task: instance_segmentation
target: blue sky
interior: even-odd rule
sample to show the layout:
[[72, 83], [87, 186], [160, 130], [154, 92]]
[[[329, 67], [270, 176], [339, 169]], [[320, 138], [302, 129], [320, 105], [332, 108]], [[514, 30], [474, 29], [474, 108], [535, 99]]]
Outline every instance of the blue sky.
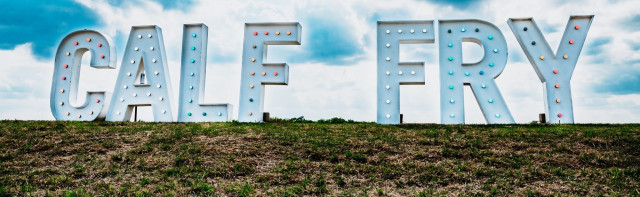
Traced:
[[[61, 39], [70, 32], [82, 29], [94, 29], [113, 38], [116, 45], [119, 66], [131, 25], [159, 25], [162, 29], [175, 94], [177, 93], [182, 27], [185, 23], [206, 23], [209, 27], [208, 71], [205, 93], [205, 103], [232, 103], [237, 110], [239, 91], [240, 65], [243, 23], [252, 22], [300, 22], [302, 26], [302, 46], [270, 46], [268, 60], [272, 62], [287, 62], [290, 66], [290, 84], [286, 86], [269, 86], [266, 91], [265, 110], [276, 116], [285, 118], [303, 116], [310, 119], [338, 117], [366, 121], [375, 121], [375, 25], [378, 20], [480, 19], [493, 23], [502, 30], [507, 39], [509, 50], [509, 62], [497, 82], [508, 105], [517, 122], [525, 123], [537, 119], [537, 113], [543, 113], [542, 87], [506, 22], [510, 18], [534, 17], [552, 47], [556, 49], [570, 15], [596, 15], [572, 79], [575, 122], [640, 122], [640, 13], [634, 10], [640, 6], [640, 2], [632, 0], [596, 0], [574, 1], [544, 0], [532, 2], [515, 2], [504, 0], [471, 0], [449, 1], [445, 0], [353, 1], [328, 0], [324, 1], [218, 1], [196, 0], [181, 1], [163, 0], [65, 0], [47, 1], [25, 0], [0, 2], [0, 119], [52, 119], [48, 105], [54, 53]], [[427, 84], [423, 86], [403, 86], [401, 94], [401, 111], [409, 122], [439, 122], [439, 104], [437, 48], [434, 44], [401, 46], [402, 61], [426, 61]], [[118, 70], [99, 70], [86, 67], [81, 71], [79, 103], [83, 101], [84, 92], [90, 90], [112, 91]], [[485, 123], [471, 91], [465, 91], [467, 118], [469, 123]], [[151, 120], [150, 109], [141, 109], [141, 119]], [[469, 48], [464, 54], [473, 59], [474, 50]]]

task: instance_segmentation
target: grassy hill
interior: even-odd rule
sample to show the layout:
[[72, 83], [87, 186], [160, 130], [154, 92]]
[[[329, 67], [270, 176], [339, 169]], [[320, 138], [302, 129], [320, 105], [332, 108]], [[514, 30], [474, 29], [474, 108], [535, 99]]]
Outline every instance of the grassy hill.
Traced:
[[469, 125], [465, 126], [427, 125], [379, 125], [371, 123], [332, 121], [316, 122], [280, 121], [263, 124], [221, 123], [65, 122], [39, 121], [0, 121], [0, 196], [9, 195], [63, 195], [67, 196], [106, 195], [156, 196], [160, 195], [273, 196], [298, 195], [395, 196], [468, 195], [640, 195], [640, 124], [610, 125]]

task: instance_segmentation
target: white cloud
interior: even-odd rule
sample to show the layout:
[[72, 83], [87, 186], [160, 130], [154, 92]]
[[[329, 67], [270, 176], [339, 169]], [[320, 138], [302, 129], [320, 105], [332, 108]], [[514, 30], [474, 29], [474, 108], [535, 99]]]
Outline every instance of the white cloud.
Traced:
[[32, 54], [30, 44], [17, 45], [13, 50], [0, 50], [0, 59], [2, 63], [0, 67], [0, 94], [0, 119], [24, 119], [28, 120], [41, 119], [52, 119], [53, 117], [50, 112], [49, 107], [49, 94], [51, 86], [51, 77], [53, 73], [53, 61], [40, 61]]
[[[162, 27], [166, 51], [174, 89], [173, 102], [177, 103], [178, 94], [181, 41], [183, 23], [204, 23], [209, 26], [209, 56], [205, 98], [206, 103], [232, 103], [237, 113], [239, 95], [242, 35], [245, 22], [281, 22], [302, 21], [309, 12], [337, 15], [353, 29], [343, 33], [362, 39], [358, 41], [364, 49], [363, 58], [350, 65], [336, 66], [321, 62], [291, 64], [289, 86], [270, 86], [266, 87], [265, 111], [269, 111], [274, 116], [287, 118], [301, 116], [311, 119], [324, 119], [335, 117], [365, 121], [375, 121], [376, 107], [375, 103], [376, 75], [375, 23], [370, 20], [377, 14], [380, 20], [431, 20], [476, 18], [493, 23], [501, 29], [506, 37], [511, 59], [497, 82], [516, 122], [526, 123], [537, 119], [537, 114], [543, 112], [543, 97], [541, 84], [507, 24], [508, 18], [533, 17], [543, 30], [556, 29], [556, 32], [544, 32], [547, 39], [555, 51], [569, 16], [573, 14], [592, 14], [596, 15], [587, 39], [587, 48], [590, 40], [600, 37], [613, 37], [611, 43], [599, 54], [591, 56], [582, 53], [572, 80], [574, 107], [576, 122], [638, 122], [640, 118], [639, 94], [613, 95], [595, 92], [593, 86], [604, 81], [608, 73], [615, 71], [611, 64], [620, 64], [629, 59], [640, 59], [640, 55], [633, 52], [626, 43], [640, 37], [640, 32], [629, 32], [620, 28], [621, 20], [629, 18], [638, 6], [639, 2], [631, 0], [614, 2], [591, 0], [560, 4], [554, 0], [530, 1], [511, 1], [499, 0], [479, 2], [478, 6], [463, 10], [422, 1], [418, 2], [410, 0], [373, 2], [364, 0], [350, 1], [329, 0], [325, 1], [200, 1], [190, 8], [182, 10], [164, 10], [159, 3], [142, 0], [137, 3], [125, 3], [120, 7], [114, 7], [105, 0], [78, 0], [102, 17], [104, 25], [97, 30], [113, 37], [117, 34], [128, 36], [131, 26], [155, 24]], [[4, 95], [0, 95], [0, 119], [52, 119], [48, 106], [53, 60], [41, 61], [33, 56], [25, 44], [10, 50], [0, 51], [0, 57], [3, 61], [0, 71], [0, 89]], [[408, 47], [422, 52], [401, 56], [413, 60], [426, 62], [427, 84], [423, 86], [403, 86], [401, 93], [401, 110], [407, 122], [440, 122], [438, 64], [434, 58], [438, 56], [437, 43]], [[85, 69], [80, 80], [80, 91], [93, 90], [113, 90], [117, 70], [106, 70]], [[484, 119], [470, 91], [465, 91], [467, 123], [485, 123]], [[301, 50], [304, 46], [275, 46], [270, 49], [269, 60], [273, 62], [286, 62], [291, 51]], [[145, 120], [152, 120], [152, 116], [144, 109], [140, 117]], [[303, 24], [302, 35], [309, 34], [304, 31], [315, 24]], [[419, 55], [427, 53], [432, 54], [431, 60]], [[592, 63], [601, 58], [606, 58], [606, 63]], [[118, 57], [122, 57], [123, 48], [117, 48]], [[513, 57], [520, 55], [522, 61], [514, 61]]]

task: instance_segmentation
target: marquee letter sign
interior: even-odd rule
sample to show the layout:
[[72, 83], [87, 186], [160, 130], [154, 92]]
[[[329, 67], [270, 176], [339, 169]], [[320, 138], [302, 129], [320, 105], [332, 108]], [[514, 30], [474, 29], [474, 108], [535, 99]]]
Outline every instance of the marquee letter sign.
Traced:
[[[494, 80], [500, 75], [506, 65], [507, 57], [507, 46], [505, 38], [499, 29], [494, 25], [485, 21], [475, 20], [440, 20], [439, 26], [440, 75], [441, 109], [441, 120], [443, 124], [462, 124], [465, 122], [464, 111], [464, 102], [463, 85], [470, 85], [473, 92], [486, 120], [489, 124], [500, 123], [513, 123], [515, 122]], [[463, 64], [462, 59], [462, 48], [461, 46], [463, 41], [476, 43], [482, 46], [484, 50], [484, 57], [479, 62], [467, 64]]]
[[[50, 100], [51, 111], [57, 120], [70, 120], [91, 121], [95, 120], [120, 121], [129, 120], [134, 106], [152, 106], [154, 121], [165, 122], [173, 121], [171, 83], [161, 29], [156, 26], [134, 26], [131, 30], [114, 90], [110, 100], [107, 92], [88, 92], [86, 102], [81, 106], [73, 106], [68, 102], [76, 100], [82, 57], [87, 51], [91, 54], [91, 67], [114, 69], [116, 59], [115, 48], [109, 38], [95, 31], [87, 30], [73, 32], [63, 39], [57, 51]], [[507, 124], [516, 123], [495, 81], [507, 64], [508, 50], [505, 38], [499, 29], [489, 22], [478, 20], [440, 20], [438, 25], [441, 117], [441, 124], [465, 124], [464, 95], [464, 85], [470, 86], [488, 124]], [[532, 18], [518, 19], [509, 19], [508, 23], [543, 84], [545, 95], [545, 110], [549, 123], [573, 123], [574, 119], [571, 94], [570, 81], [593, 18], [589, 16], [570, 16], [559, 49], [554, 53]], [[400, 85], [425, 85], [425, 62], [400, 62], [400, 44], [435, 43], [434, 20], [420, 21], [377, 21], [377, 123], [382, 124], [400, 124]], [[242, 60], [240, 96], [238, 118], [239, 122], [262, 122], [265, 85], [288, 85], [289, 67], [286, 63], [266, 63], [268, 45], [301, 45], [301, 24], [294, 23], [245, 23]], [[203, 24], [185, 24], [183, 28], [182, 58], [178, 118], [178, 122], [228, 121], [232, 119], [232, 104], [203, 104], [206, 73], [208, 27]], [[465, 63], [462, 59], [462, 42], [473, 42], [483, 47], [483, 58], [476, 63]]]
[[188, 24], [184, 25], [183, 34], [182, 59], [180, 86], [180, 93], [178, 115], [178, 121], [183, 122], [200, 122], [205, 121], [218, 122], [231, 121], [232, 105], [227, 103], [221, 104], [201, 104], [200, 102], [204, 100], [204, 92], [206, 73], [208, 27], [203, 24]]
[[425, 85], [424, 62], [399, 62], [399, 56], [400, 44], [433, 43], [435, 39], [433, 21], [412, 21], [380, 22], [379, 20], [377, 31], [377, 76], [378, 80], [377, 85], [377, 122], [381, 124], [400, 124], [400, 85]]
[[574, 123], [573, 107], [572, 102], [570, 82], [572, 75], [585, 40], [593, 18], [593, 14], [588, 16], [571, 16], [565, 30], [557, 52], [554, 53], [535, 22], [532, 18], [518, 19], [509, 19], [508, 23], [511, 29], [532, 65], [543, 85], [545, 100], [544, 100], [546, 117], [549, 117], [547, 121], [551, 123]]
[[266, 63], [267, 51], [268, 45], [300, 45], [301, 37], [301, 27], [299, 23], [247, 23], [245, 26], [245, 34], [243, 48], [240, 95], [238, 121], [243, 122], [263, 122], [263, 108], [265, 85], [288, 85], [288, 65], [285, 63]]
[[173, 121], [172, 113], [171, 92], [171, 86], [166, 59], [164, 44], [160, 27], [155, 26], [134, 26], [131, 30], [114, 90], [112, 101], [106, 121], [122, 121], [129, 120], [134, 106], [151, 106], [153, 111], [154, 120], [160, 122], [169, 122]]
[[78, 120], [85, 121], [102, 120], [106, 117], [109, 101], [104, 98], [109, 96], [109, 93], [104, 91], [91, 91], [87, 93], [85, 103], [80, 106], [72, 106], [69, 100], [76, 100], [81, 66], [82, 57], [86, 52], [90, 52], [91, 56], [90, 66], [94, 68], [111, 69], [115, 69], [116, 55], [115, 49], [110, 39], [98, 32], [89, 30], [80, 30], [72, 33], [66, 36], [59, 45], [55, 58], [54, 72], [50, 97], [50, 107], [53, 115], [56, 120]]

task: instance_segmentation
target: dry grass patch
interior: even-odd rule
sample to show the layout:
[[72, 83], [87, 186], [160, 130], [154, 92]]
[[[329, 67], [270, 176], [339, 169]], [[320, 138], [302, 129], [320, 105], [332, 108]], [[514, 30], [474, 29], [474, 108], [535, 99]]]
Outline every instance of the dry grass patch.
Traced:
[[302, 119], [290, 119], [265, 124], [209, 123], [53, 122], [45, 121], [0, 121], [0, 195], [63, 195], [150, 196], [167, 195], [272, 196], [326, 195], [333, 196], [426, 196], [437, 195], [454, 196], [517, 195], [521, 196], [582, 195], [640, 195], [640, 125], [470, 125], [466, 126], [424, 125], [399, 125], [393, 126], [354, 122], [335, 119], [313, 122]]

